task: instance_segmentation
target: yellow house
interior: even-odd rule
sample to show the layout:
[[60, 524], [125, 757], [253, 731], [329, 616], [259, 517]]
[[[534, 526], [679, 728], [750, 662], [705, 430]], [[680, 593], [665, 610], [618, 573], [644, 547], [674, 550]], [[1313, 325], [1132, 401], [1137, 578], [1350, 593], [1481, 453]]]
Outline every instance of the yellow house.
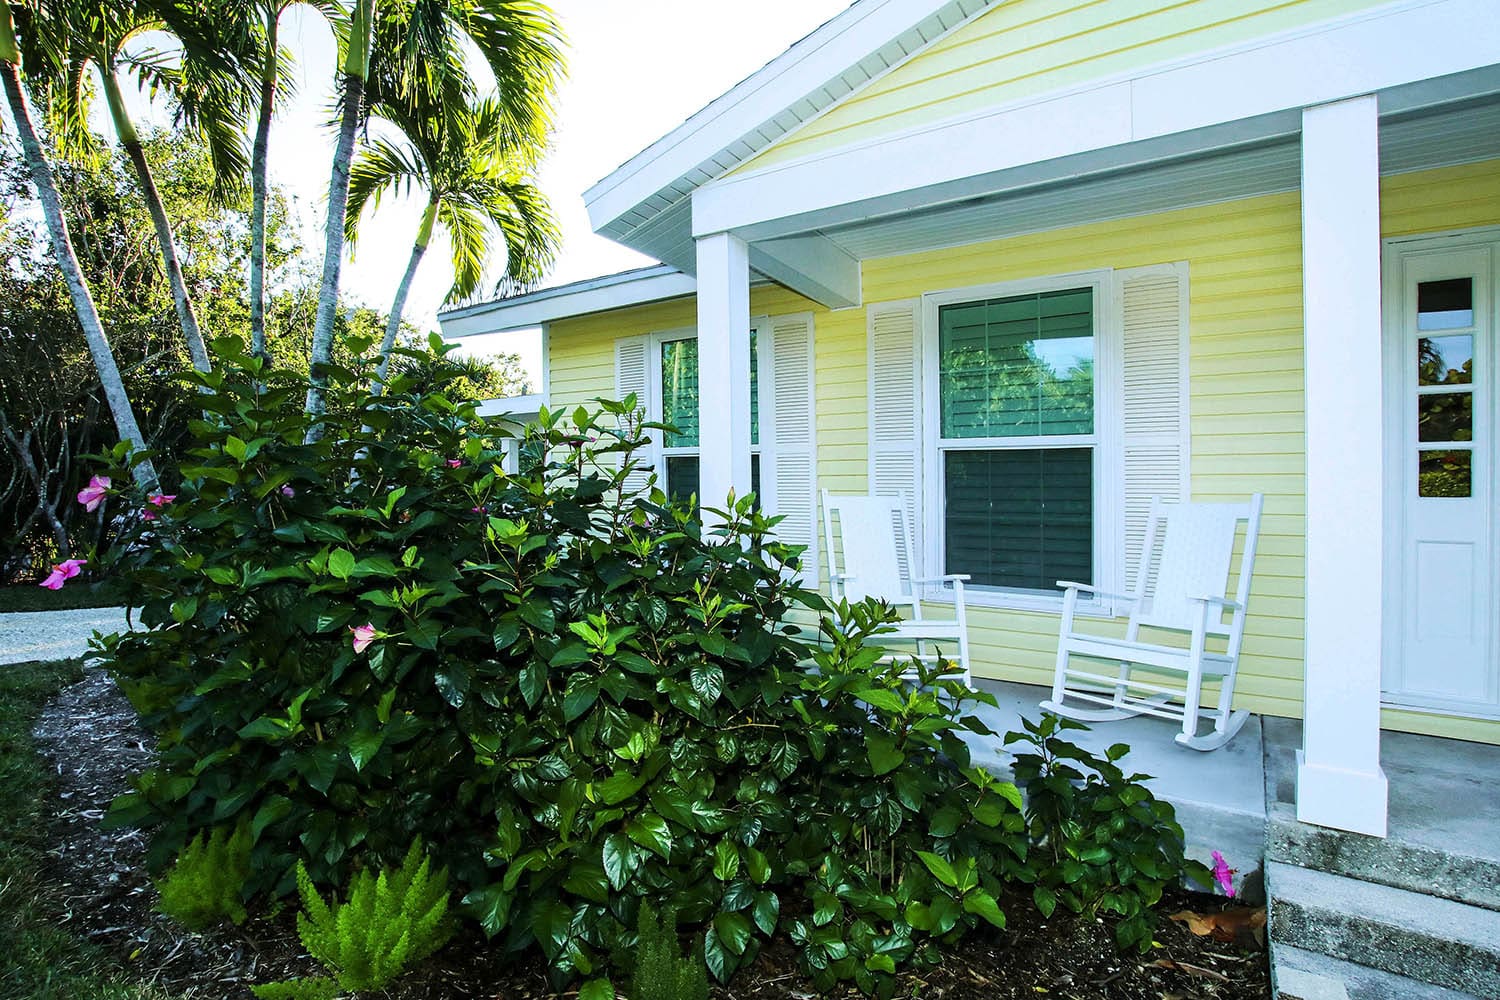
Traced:
[[[595, 185], [585, 196], [595, 230], [661, 261], [661, 265], [450, 311], [440, 318], [449, 338], [542, 327], [549, 407], [636, 392], [651, 414], [686, 431], [656, 444], [656, 471], [670, 489], [713, 497], [755, 489], [792, 539], [812, 546], [810, 577], [827, 584], [817, 505], [820, 492], [903, 496], [916, 529], [916, 559], [928, 573], [967, 572], [976, 677], [1050, 684], [1057, 645], [1060, 577], [1120, 587], [1138, 557], [1149, 498], [1266, 501], [1235, 707], [1304, 721], [1296, 787], [1299, 820], [1383, 837], [1388, 812], [1382, 729], [1500, 744], [1500, 596], [1496, 457], [1500, 238], [1500, 10], [1482, 0], [860, 0]], [[1033, 316], [1032, 348], [1057, 372], [1063, 415], [1002, 436], [967, 424], [963, 395], [944, 367], [972, 310]], [[997, 530], [983, 514], [993, 510], [1066, 512], [1031, 532]]]

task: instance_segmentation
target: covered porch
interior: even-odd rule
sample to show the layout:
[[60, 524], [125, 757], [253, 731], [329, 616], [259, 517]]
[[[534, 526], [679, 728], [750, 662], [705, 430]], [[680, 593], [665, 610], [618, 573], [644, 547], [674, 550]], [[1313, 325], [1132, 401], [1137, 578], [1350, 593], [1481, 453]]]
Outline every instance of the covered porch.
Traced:
[[[1252, 96], [1213, 93], [1241, 118], [1196, 105], [1187, 111], [1155, 89], [1136, 89], [1120, 105], [1103, 93], [1068, 97], [1037, 118], [1038, 109], [1015, 109], [800, 161], [737, 173], [705, 185], [692, 194], [692, 269], [696, 274], [699, 393], [719, 404], [701, 410], [701, 493], [710, 497], [751, 490], [750, 295], [752, 274], [767, 277], [833, 310], [864, 309], [871, 317], [887, 292], [889, 262], [980, 240], [1033, 239], [1065, 225], [1081, 231], [1102, 221], [1291, 192], [1298, 194], [1302, 407], [1295, 428], [1304, 465], [1296, 504], [1280, 508], [1299, 522], [1300, 634], [1285, 637], [1299, 646], [1301, 731], [1295, 757], [1295, 808], [1298, 821], [1380, 837], [1388, 833], [1388, 777], [1381, 760], [1382, 709], [1386, 702], [1391, 560], [1388, 376], [1383, 344], [1382, 185], [1388, 179], [1500, 157], [1500, 70], [1488, 65], [1430, 79], [1414, 64], [1406, 68], [1345, 67], [1349, 78], [1332, 83], [1297, 77], [1307, 97], [1338, 98], [1258, 111]], [[894, 386], [875, 373], [876, 357], [866, 355], [872, 420]], [[1244, 299], [1241, 352], [1253, 353], [1255, 300]], [[1255, 490], [1254, 454], [1244, 467], [1218, 481], [1243, 483], [1239, 498]], [[1209, 66], [1179, 83], [1213, 89]], [[1015, 148], [1048, 150], [1046, 159], [1010, 157]], [[1247, 401], [1236, 434], [1255, 421], [1254, 401]], [[1255, 817], [1248, 799], [1240, 799], [1235, 816]], [[872, 442], [870, 490], [880, 491]], [[1259, 787], [1248, 776], [1221, 789]], [[936, 496], [928, 469], [918, 488]], [[1184, 768], [1228, 766], [1195, 759]], [[1208, 433], [1194, 415], [1191, 436]], [[1163, 264], [1176, 258], [1164, 239]], [[935, 278], [920, 297], [944, 287]], [[1059, 135], [1059, 121], [1078, 127]], [[1191, 490], [1200, 495], [1195, 463]]]

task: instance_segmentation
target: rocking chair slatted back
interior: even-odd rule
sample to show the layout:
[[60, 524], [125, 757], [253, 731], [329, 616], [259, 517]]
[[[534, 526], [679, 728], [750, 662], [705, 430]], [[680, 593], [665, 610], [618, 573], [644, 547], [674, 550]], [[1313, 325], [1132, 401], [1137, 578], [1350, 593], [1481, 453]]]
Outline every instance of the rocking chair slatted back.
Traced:
[[[1153, 501], [1149, 517], [1146, 541], [1134, 591], [1142, 598], [1131, 620], [1131, 639], [1141, 625], [1192, 632], [1202, 608], [1193, 598], [1227, 596], [1235, 540], [1239, 522], [1248, 521], [1246, 544], [1239, 577], [1247, 586], [1250, 576], [1248, 564], [1253, 560], [1258, 513], [1251, 510], [1252, 504], [1168, 503]], [[1230, 635], [1230, 626], [1223, 622], [1223, 615], [1211, 614], [1206, 632], [1222, 637]], [[1247, 594], [1237, 594], [1235, 598], [1242, 605]]]
[[905, 508], [900, 498], [834, 495], [823, 491], [825, 537], [835, 599], [845, 597], [853, 603], [872, 596], [894, 605], [913, 605], [911, 578], [912, 554], [909, 528], [906, 522]]

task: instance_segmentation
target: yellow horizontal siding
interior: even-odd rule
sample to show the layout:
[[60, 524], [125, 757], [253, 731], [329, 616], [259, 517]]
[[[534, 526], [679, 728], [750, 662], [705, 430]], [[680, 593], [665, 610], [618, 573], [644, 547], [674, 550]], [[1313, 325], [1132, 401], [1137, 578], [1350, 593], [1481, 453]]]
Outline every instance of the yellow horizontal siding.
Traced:
[[[1108, 267], [1121, 268], [1180, 260], [1189, 261], [1192, 490], [1198, 500], [1241, 500], [1255, 490], [1267, 495], [1236, 704], [1260, 713], [1301, 716], [1305, 531], [1300, 200], [1290, 193], [863, 262], [863, 288], [866, 305], [916, 298], [926, 292]], [[819, 486], [835, 492], [868, 492], [866, 309], [824, 310], [782, 290], [755, 289], [751, 308], [756, 314], [812, 310], [815, 314]], [[570, 404], [613, 391], [613, 338], [694, 324], [691, 299], [554, 323], [549, 333], [553, 402]], [[1386, 178], [1383, 184], [1383, 229], [1387, 236], [1500, 223], [1500, 165], [1500, 161]], [[975, 607], [970, 616], [976, 675], [1039, 684], [1050, 683], [1056, 643], [1057, 615]], [[1386, 712], [1387, 727], [1500, 743], [1500, 724], [1407, 712]]]
[[752, 170], [1058, 90], [1310, 24], [1376, 5], [1382, 0], [1044, 0], [1017, 0], [998, 4], [768, 148], [739, 169]]

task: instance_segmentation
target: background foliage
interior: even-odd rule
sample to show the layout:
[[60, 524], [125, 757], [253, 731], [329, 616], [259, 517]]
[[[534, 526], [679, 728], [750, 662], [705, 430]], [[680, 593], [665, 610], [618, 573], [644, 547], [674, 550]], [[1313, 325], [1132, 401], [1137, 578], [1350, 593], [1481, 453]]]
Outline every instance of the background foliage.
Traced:
[[[10, 136], [0, 136], [0, 372], [0, 572], [0, 583], [33, 576], [46, 563], [107, 540], [116, 510], [107, 507], [89, 516], [72, 499], [90, 475], [78, 456], [107, 449], [117, 438], [74, 310], [34, 208], [27, 173]], [[193, 394], [178, 377], [190, 367], [151, 223], [124, 154], [117, 152], [94, 163], [58, 164], [60, 186], [75, 244], [148, 442], [171, 462], [188, 440], [187, 421], [195, 414]], [[224, 202], [213, 198], [214, 174], [203, 145], [177, 133], [156, 132], [144, 143], [174, 225], [181, 259], [204, 331], [213, 338], [247, 331], [248, 198], [243, 191]], [[306, 375], [318, 274], [301, 247], [296, 205], [276, 191], [268, 211], [267, 254], [275, 281], [267, 298], [268, 352], [279, 366]], [[479, 399], [518, 393], [526, 388], [517, 357], [503, 354], [492, 363], [473, 362], [451, 393]], [[351, 304], [338, 316], [335, 360], [349, 362], [348, 338], [380, 335], [387, 317], [377, 310]], [[408, 324], [405, 343], [420, 343], [422, 336]]]

